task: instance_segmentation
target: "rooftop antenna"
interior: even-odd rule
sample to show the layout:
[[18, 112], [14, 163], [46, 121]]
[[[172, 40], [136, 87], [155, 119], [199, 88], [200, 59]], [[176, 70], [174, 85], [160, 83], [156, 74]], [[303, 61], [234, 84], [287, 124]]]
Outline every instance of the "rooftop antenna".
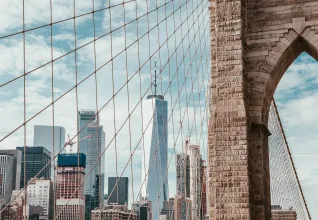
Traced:
[[154, 88], [155, 86], [155, 91], [154, 95], [156, 96], [157, 94], [157, 75], [156, 62], [156, 56], [155, 59], [155, 81]]

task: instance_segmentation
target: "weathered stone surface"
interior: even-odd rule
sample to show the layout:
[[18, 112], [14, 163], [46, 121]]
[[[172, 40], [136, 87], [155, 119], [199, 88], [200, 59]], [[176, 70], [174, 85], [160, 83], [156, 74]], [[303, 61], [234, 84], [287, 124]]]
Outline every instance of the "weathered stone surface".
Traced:
[[271, 219], [268, 146], [268, 136], [267, 123], [270, 104], [277, 86], [285, 71], [300, 54], [305, 51], [318, 60], [318, 0], [210, 0], [211, 42], [211, 118], [209, 122], [209, 184], [209, 205], [210, 219], [245, 219], [266, 220]]

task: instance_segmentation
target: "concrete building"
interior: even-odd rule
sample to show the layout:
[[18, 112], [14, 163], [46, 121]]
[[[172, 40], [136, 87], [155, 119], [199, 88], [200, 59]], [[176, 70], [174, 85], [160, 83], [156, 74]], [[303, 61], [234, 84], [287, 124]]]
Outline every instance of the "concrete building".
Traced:
[[161, 95], [157, 95], [155, 91], [155, 95], [149, 95], [143, 105], [143, 109], [144, 127], [148, 126], [149, 121], [150, 122], [149, 126], [144, 135], [143, 148], [145, 152], [142, 159], [142, 181], [146, 180], [146, 181], [142, 188], [142, 196], [148, 198], [148, 200], [152, 201], [153, 207], [153, 215], [155, 220], [158, 219], [159, 213], [162, 207], [163, 201], [167, 200], [169, 195], [168, 188], [168, 178], [166, 174], [167, 166], [168, 141], [167, 136], [168, 129], [167, 128], [167, 118], [168, 104]]
[[152, 202], [147, 199], [148, 198], [141, 197], [137, 203], [133, 204], [132, 203], [132, 208], [136, 214], [138, 220], [152, 220]]
[[176, 175], [177, 193], [182, 194], [187, 198], [191, 197], [190, 196], [190, 163], [189, 154], [188, 156], [185, 152], [184, 154], [177, 154], [176, 157]]
[[202, 160], [201, 181], [201, 209], [200, 213], [201, 215], [201, 219], [205, 219], [205, 218], [207, 214], [207, 170], [206, 161], [204, 160]]
[[164, 216], [166, 217], [166, 219], [170, 220], [174, 220], [174, 198], [169, 198], [169, 200], [167, 201], [163, 201], [163, 205], [160, 215], [160, 219], [164, 219], [163, 215]]
[[[104, 176], [105, 158], [104, 154], [99, 160], [99, 157], [105, 148], [105, 134], [103, 130], [103, 126], [99, 125], [99, 119], [98, 115], [95, 115], [95, 111], [89, 110], [80, 110], [78, 113], [78, 119], [79, 127], [81, 131], [79, 135], [80, 139], [84, 138], [90, 135], [92, 137], [87, 139], [83, 140], [79, 143], [79, 149], [80, 153], [84, 153], [86, 156], [86, 165], [85, 172], [91, 171], [85, 179], [84, 187], [85, 205], [85, 219], [87, 220], [91, 218], [90, 212], [99, 206], [102, 207], [104, 200]], [[96, 165], [92, 168], [96, 161], [98, 161]]]
[[[84, 180], [85, 174], [86, 155], [82, 154], [72, 153], [74, 154], [62, 154], [58, 155], [57, 178], [57, 191], [56, 195], [57, 199], [56, 202], [57, 212], [61, 214], [56, 218], [59, 220], [66, 220], [64, 219], [73, 220], [83, 220], [85, 217], [85, 207], [84, 188], [83, 183], [81, 186], [80, 183]], [[79, 185], [78, 189], [75, 193], [75, 191]]]
[[0, 155], [8, 155], [14, 158], [13, 173], [12, 186], [12, 190], [19, 190], [20, 188], [21, 169], [22, 152], [20, 150], [12, 149], [9, 149], [5, 150], [0, 150]]
[[37, 178], [28, 182], [30, 183], [27, 188], [26, 193], [27, 195], [27, 199], [25, 199], [25, 190], [13, 190], [12, 192], [11, 199], [13, 200], [11, 204], [15, 204], [23, 207], [23, 216], [26, 212], [26, 219], [31, 219], [32, 216], [38, 216], [42, 219], [47, 220], [51, 220], [53, 217], [53, 182], [49, 179], [42, 178], [38, 179]]
[[6, 204], [10, 201], [12, 190], [14, 162], [14, 158], [10, 156], [5, 154], [6, 155], [0, 155], [0, 204], [2, 205]]
[[37, 178], [41, 178], [50, 179], [51, 177], [50, 172], [51, 174], [51, 166], [50, 162], [51, 158], [51, 152], [50, 152], [45, 148], [41, 146], [33, 147], [27, 146], [26, 149], [26, 162], [25, 164], [24, 161], [24, 147], [17, 147], [17, 151], [18, 150], [22, 151], [21, 168], [20, 186], [21, 190], [25, 185], [24, 180], [24, 165], [26, 164], [26, 182], [30, 181], [33, 178], [46, 166], [46, 167], [37, 177]]
[[[108, 200], [108, 204], [115, 203], [121, 205], [128, 204], [128, 189], [129, 185], [128, 181], [128, 177], [121, 177], [119, 180], [115, 177], [108, 177], [108, 196], [109, 194]], [[116, 187], [117, 180], [118, 182], [119, 181], [117, 185]]]
[[190, 159], [190, 198], [192, 202], [192, 219], [200, 219], [201, 205], [201, 187], [202, 181], [201, 182], [202, 173], [201, 175], [202, 167], [202, 160], [200, 152], [200, 147], [195, 145], [191, 145], [188, 150], [188, 154]]
[[[52, 157], [54, 157], [59, 151], [63, 149], [65, 142], [65, 130], [64, 128], [60, 126], [56, 126], [40, 125], [35, 125], [34, 127], [33, 146], [42, 146], [52, 153]], [[52, 160], [51, 169], [51, 177], [50, 177], [53, 181], [54, 173], [54, 164]], [[54, 143], [54, 151], [55, 155], [53, 155], [53, 141]], [[55, 166], [57, 165], [57, 163], [56, 165], [57, 159], [55, 161]], [[65, 153], [64, 149], [61, 153]], [[53, 133], [54, 135], [54, 141], [53, 138]]]
[[175, 197], [174, 202], [174, 220], [185, 220], [183, 219], [190, 220], [198, 220], [192, 218], [192, 202], [190, 199], [186, 198], [181, 194], [177, 194]]
[[106, 205], [101, 209], [97, 208], [91, 212], [91, 220], [129, 220], [137, 220], [137, 214], [135, 214], [132, 210], [128, 210], [127, 205], [120, 205], [115, 204], [111, 205]]

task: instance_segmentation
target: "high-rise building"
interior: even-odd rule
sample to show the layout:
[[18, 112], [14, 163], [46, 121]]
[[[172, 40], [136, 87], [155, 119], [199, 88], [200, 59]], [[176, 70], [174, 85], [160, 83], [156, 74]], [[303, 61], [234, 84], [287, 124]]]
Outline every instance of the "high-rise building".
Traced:
[[[34, 147], [26, 146], [26, 153], [24, 151], [24, 147], [17, 147], [17, 151], [18, 150], [22, 151], [21, 168], [20, 186], [21, 190], [25, 185], [24, 180], [24, 166], [26, 163], [26, 182], [27, 182], [33, 178], [44, 168], [44, 169], [37, 177], [37, 178], [41, 178], [50, 179], [51, 175], [50, 176], [51, 168], [51, 164], [49, 163], [51, 159], [51, 152], [50, 152], [45, 148], [41, 146]], [[26, 158], [26, 162], [24, 162], [24, 152]]]
[[79, 127], [81, 131], [79, 135], [81, 139], [90, 136], [90, 138], [83, 140], [79, 143], [79, 149], [80, 153], [84, 153], [86, 156], [86, 169], [85, 167], [86, 174], [89, 170], [91, 172], [86, 176], [84, 185], [85, 207], [85, 219], [87, 220], [91, 218], [90, 212], [99, 206], [102, 207], [103, 205], [104, 189], [104, 175], [105, 157], [104, 155], [100, 157], [105, 148], [105, 134], [103, 130], [103, 126], [99, 125], [99, 118], [95, 111], [86, 111], [82, 110], [78, 112], [79, 116]]
[[0, 204], [6, 204], [11, 201], [10, 200], [12, 191], [13, 174], [14, 164], [14, 158], [8, 155], [0, 155]]
[[[59, 220], [69, 219], [70, 220], [84, 220], [85, 214], [85, 209], [84, 188], [81, 184], [84, 179], [85, 175], [86, 157], [84, 153], [74, 153], [72, 154], [62, 154], [58, 155], [57, 178], [57, 185], [56, 202], [57, 212], [61, 214], [56, 218]], [[79, 189], [76, 191], [77, 187]]]
[[201, 190], [201, 219], [205, 219], [205, 217], [207, 213], [207, 175], [207, 170], [206, 161], [204, 160], [202, 160], [201, 181], [202, 181], [201, 184], [202, 189]]
[[147, 199], [148, 198], [141, 197], [136, 203], [132, 204], [132, 208], [136, 214], [138, 220], [152, 220], [152, 202]]
[[200, 147], [195, 145], [191, 145], [188, 150], [188, 152], [190, 160], [190, 198], [192, 202], [192, 219], [200, 219], [201, 203], [201, 181], [202, 173], [201, 175], [202, 167], [202, 160], [200, 152]]
[[[36, 178], [29, 181], [29, 184], [26, 191], [27, 197], [25, 201], [25, 192], [23, 189], [22, 191], [18, 190], [14, 190], [13, 189], [11, 199], [14, 201], [10, 204], [16, 204], [18, 203], [23, 205], [23, 209], [27, 209], [22, 214], [26, 213], [27, 219], [32, 219], [27, 217], [32, 215], [36, 215], [41, 216], [41, 219], [49, 220], [53, 218], [53, 183], [50, 179], [40, 178], [40, 179]], [[25, 203], [26, 200], [26, 205]]]
[[174, 220], [197, 220], [192, 218], [192, 202], [189, 198], [185, 198], [184, 195], [180, 194], [178, 194], [175, 196], [174, 203]]
[[[108, 200], [108, 204], [115, 203], [121, 205], [128, 204], [128, 177], [121, 177], [120, 179], [115, 177], [108, 177], [108, 196], [109, 194]], [[118, 181], [119, 181], [117, 185], [116, 187], [117, 180]]]
[[[42, 146], [52, 153], [52, 158], [61, 150], [63, 149], [65, 142], [65, 130], [63, 127], [59, 126], [55, 126], [39, 125], [35, 125], [34, 127], [33, 146]], [[54, 169], [53, 162], [52, 160], [51, 169], [51, 179], [53, 180], [54, 173]], [[54, 151], [55, 155], [53, 155], [53, 140], [54, 142]], [[55, 159], [55, 165], [56, 167], [56, 163], [57, 159]], [[61, 153], [65, 153], [64, 149]], [[54, 133], [54, 141], [53, 138], [53, 131]]]
[[174, 198], [169, 198], [169, 200], [165, 201], [163, 201], [163, 205], [160, 215], [160, 219], [174, 220]]
[[168, 150], [167, 129], [167, 115], [168, 105], [163, 96], [159, 95], [155, 93], [154, 95], [149, 95], [143, 105], [144, 113], [143, 117], [144, 127], [149, 126], [144, 135], [143, 147], [144, 151], [142, 162], [142, 182], [146, 180], [142, 188], [142, 196], [147, 198], [152, 202], [154, 220], [158, 219], [163, 202], [168, 199], [168, 175], [166, 174], [167, 168], [167, 154]]
[[102, 208], [97, 208], [91, 212], [91, 219], [94, 220], [111, 220], [109, 219], [116, 220], [137, 220], [137, 216], [132, 210], [128, 210], [127, 205], [120, 205], [115, 204], [111, 205], [106, 205]]
[[0, 155], [8, 155], [14, 158], [13, 172], [12, 189], [13, 190], [19, 190], [20, 188], [21, 169], [21, 165], [22, 153], [20, 150], [13, 149], [9, 149], [7, 150], [0, 150]]
[[184, 195], [187, 198], [191, 197], [190, 196], [190, 160], [188, 155], [186, 154], [177, 154], [176, 157], [176, 179], [177, 189], [177, 193]]

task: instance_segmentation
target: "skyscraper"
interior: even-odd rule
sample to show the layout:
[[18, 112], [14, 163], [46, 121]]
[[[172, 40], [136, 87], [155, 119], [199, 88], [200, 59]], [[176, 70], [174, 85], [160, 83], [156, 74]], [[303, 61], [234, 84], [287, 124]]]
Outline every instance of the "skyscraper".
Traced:
[[192, 216], [192, 202], [189, 198], [185, 198], [182, 194], [178, 194], [175, 196], [174, 203], [174, 220], [199, 220], [197, 219], [193, 219]]
[[[122, 177], [120, 178], [117, 186], [115, 188], [118, 178], [114, 177], [108, 177], [108, 193], [109, 197], [108, 200], [108, 204], [115, 203], [119, 204], [120, 205], [128, 204], [128, 177]], [[118, 191], [118, 200], [117, 197], [117, 189]], [[112, 192], [113, 190], [113, 194]]]
[[[51, 158], [51, 152], [49, 152], [46, 148], [42, 147], [39, 146], [35, 147], [26, 146], [26, 152], [24, 152], [24, 148], [25, 147], [17, 147], [17, 151], [18, 150], [22, 151], [21, 168], [20, 186], [21, 190], [25, 185], [24, 180], [24, 166], [26, 163], [26, 182], [27, 182], [33, 178], [45, 167], [45, 169], [36, 177], [39, 178], [43, 177], [46, 179], [50, 179], [51, 175], [50, 176], [51, 168], [51, 164], [47, 164], [50, 162]], [[24, 153], [26, 154], [26, 161], [24, 164]]]
[[[87, 176], [85, 180], [84, 186], [85, 204], [85, 219], [90, 219], [91, 217], [90, 213], [98, 206], [102, 207], [103, 203], [104, 189], [104, 170], [105, 158], [104, 154], [99, 160], [99, 158], [105, 148], [105, 134], [103, 130], [103, 126], [99, 125], [99, 117], [95, 113], [95, 111], [86, 111], [82, 110], [78, 112], [79, 116], [79, 126], [81, 131], [78, 137], [81, 139], [90, 135], [91, 135], [91, 138], [83, 140], [79, 143], [79, 149], [80, 153], [84, 153], [86, 156], [86, 165], [85, 172], [91, 171]], [[95, 162], [97, 164], [94, 166]]]
[[136, 219], [141, 220], [152, 220], [152, 202], [150, 201], [146, 198], [141, 197], [136, 203], [132, 204], [132, 208], [137, 215], [138, 218]]
[[165, 101], [163, 96], [159, 95], [153, 94], [155, 95], [150, 95], [143, 105], [144, 113], [143, 117], [144, 125], [144, 129], [150, 121], [149, 126], [144, 135], [143, 147], [144, 151], [142, 161], [142, 181], [146, 180], [142, 190], [142, 196], [148, 198], [148, 200], [152, 201], [153, 213], [154, 219], [158, 219], [159, 214], [162, 207], [163, 201], [168, 199], [168, 177], [166, 173], [167, 167], [167, 153], [168, 149], [167, 130], [167, 101]]
[[207, 188], [206, 190], [207, 184], [207, 179], [206, 174], [207, 176], [207, 170], [206, 161], [204, 160], [202, 160], [202, 167], [201, 176], [202, 174], [201, 181], [201, 188], [202, 186], [201, 193], [201, 219], [205, 219], [205, 217], [207, 213]]
[[8, 155], [0, 155], [0, 205], [2, 205], [6, 204], [10, 201], [12, 190], [13, 170], [14, 166], [14, 158]]
[[[65, 142], [65, 130], [63, 127], [57, 126], [37, 125], [34, 126], [33, 146], [42, 146], [52, 153], [52, 158], [62, 149], [63, 149]], [[51, 179], [53, 179], [54, 173], [54, 168], [53, 163], [52, 161], [51, 170]], [[54, 132], [54, 145], [55, 155], [53, 155], [53, 130]], [[61, 153], [65, 152], [65, 150], [64, 149]], [[55, 163], [55, 165], [57, 160], [56, 158]]]
[[190, 196], [190, 163], [189, 156], [186, 154], [177, 154], [176, 157], [176, 179], [177, 189], [177, 193], [184, 195], [187, 198], [191, 197]]
[[195, 145], [191, 145], [188, 150], [190, 161], [190, 197], [192, 204], [192, 219], [200, 219], [201, 203], [201, 181], [202, 173], [201, 175], [202, 169], [202, 161], [200, 151], [200, 147]]
[[13, 149], [10, 149], [6, 150], [0, 150], [0, 155], [8, 155], [13, 157], [14, 158], [13, 171], [12, 188], [12, 190], [19, 190], [20, 188], [21, 169], [21, 165], [22, 153], [20, 150]]
[[[57, 199], [56, 204], [58, 213], [61, 212], [57, 219], [60, 220], [69, 219], [80, 220], [84, 220], [85, 214], [85, 208], [84, 189], [83, 185], [79, 185], [83, 180], [85, 176], [86, 156], [82, 153], [78, 154], [74, 153], [72, 154], [62, 154], [58, 155], [57, 177]], [[75, 193], [75, 189], [79, 186], [78, 190]]]

